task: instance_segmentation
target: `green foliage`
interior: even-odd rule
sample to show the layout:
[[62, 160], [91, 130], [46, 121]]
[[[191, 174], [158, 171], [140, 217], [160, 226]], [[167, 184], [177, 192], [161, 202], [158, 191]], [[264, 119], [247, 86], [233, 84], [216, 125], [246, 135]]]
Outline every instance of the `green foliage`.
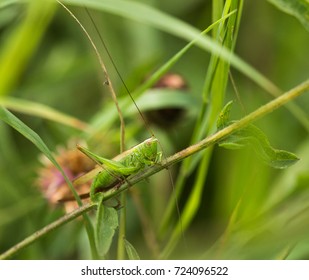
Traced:
[[[274, 168], [283, 169], [288, 167], [296, 163], [299, 159], [296, 155], [290, 152], [282, 150], [275, 149], [271, 146], [267, 137], [260, 129], [255, 126], [250, 124], [246, 127], [237, 131], [231, 135], [219, 142], [219, 146], [229, 149], [240, 149], [246, 146], [250, 146], [263, 161], [270, 166]], [[218, 130], [222, 129], [232, 123], [234, 123], [230, 121], [230, 112], [232, 104], [231, 101], [225, 105], [223, 109], [220, 113], [217, 122], [217, 126]]]
[[115, 232], [118, 226], [118, 215], [117, 210], [111, 207], [107, 207], [102, 203], [98, 203], [98, 208], [96, 216], [95, 236], [96, 240], [96, 244], [99, 255], [103, 258], [105, 257], [109, 250], [112, 243]]

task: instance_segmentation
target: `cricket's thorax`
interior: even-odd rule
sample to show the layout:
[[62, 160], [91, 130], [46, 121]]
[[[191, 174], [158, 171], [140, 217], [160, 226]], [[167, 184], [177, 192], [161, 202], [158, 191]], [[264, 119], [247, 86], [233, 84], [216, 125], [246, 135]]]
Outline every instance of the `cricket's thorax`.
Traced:
[[136, 167], [136, 169], [141, 169], [147, 166], [149, 166], [153, 165], [157, 163], [159, 158], [158, 156], [157, 147], [158, 140], [156, 138], [152, 137], [137, 145], [130, 149], [126, 156], [125, 156], [118, 161], [126, 166]]
[[134, 156], [134, 160], [138, 161], [139, 162], [143, 165], [152, 165], [156, 163], [157, 161], [158, 155], [158, 151], [157, 147], [158, 141], [155, 137], [151, 137], [135, 147], [134, 149], [135, 151], [131, 154]]

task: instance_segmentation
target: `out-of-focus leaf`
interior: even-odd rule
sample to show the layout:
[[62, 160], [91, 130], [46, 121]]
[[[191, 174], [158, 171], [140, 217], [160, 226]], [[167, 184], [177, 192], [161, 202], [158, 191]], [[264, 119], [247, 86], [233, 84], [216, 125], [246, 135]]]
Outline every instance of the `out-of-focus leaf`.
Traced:
[[17, 84], [19, 79], [36, 49], [47, 27], [55, 12], [57, 7], [53, 1], [35, 1], [33, 0], [28, 2], [27, 11], [26, 15], [21, 24], [16, 27], [2, 45], [0, 51], [0, 74], [1, 78], [0, 89], [0, 95], [2, 96], [10, 94], [12, 90]]
[[[138, 106], [142, 111], [153, 110], [168, 108], [195, 109], [199, 106], [198, 101], [191, 95], [187, 94], [181, 90], [164, 89], [160, 88], [158, 89], [151, 89], [147, 91], [147, 94], [141, 96], [136, 102]], [[132, 104], [126, 111], [127, 114], [132, 114], [136, 112], [136, 109]]]
[[87, 124], [78, 119], [63, 113], [52, 108], [48, 106], [38, 103], [25, 100], [19, 98], [9, 97], [0, 97], [0, 105], [1, 105], [12, 110], [15, 110], [19, 112], [33, 116], [36, 116], [54, 121], [74, 128], [81, 130], [87, 129]]
[[14, 4], [21, 1], [15, 0], [2, 0], [0, 4], [0, 8], [3, 8], [9, 5], [10, 5]]
[[309, 30], [309, 1], [307, 0], [268, 0], [269, 2], [273, 4], [281, 10], [296, 17], [304, 26], [307, 30], [308, 32]]

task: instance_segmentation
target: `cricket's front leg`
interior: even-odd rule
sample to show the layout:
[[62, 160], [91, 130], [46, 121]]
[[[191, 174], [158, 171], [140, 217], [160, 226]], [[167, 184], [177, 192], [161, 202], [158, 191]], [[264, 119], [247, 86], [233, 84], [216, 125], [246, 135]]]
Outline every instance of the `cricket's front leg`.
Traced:
[[156, 158], [155, 162], [156, 164], [161, 163], [162, 159], [162, 152], [158, 152]]

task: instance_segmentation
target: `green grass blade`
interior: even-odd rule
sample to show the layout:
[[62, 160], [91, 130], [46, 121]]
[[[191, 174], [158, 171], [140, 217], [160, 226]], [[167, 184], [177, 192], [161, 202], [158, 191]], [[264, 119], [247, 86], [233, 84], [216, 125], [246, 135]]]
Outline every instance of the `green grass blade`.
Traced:
[[82, 131], [88, 128], [88, 125], [82, 121], [76, 118], [63, 113], [43, 104], [38, 103], [25, 100], [18, 98], [10, 97], [0, 98], [0, 105], [1, 105], [7, 108], [21, 113], [46, 119], [68, 126], [75, 128]]
[[54, 2], [50, 1], [33, 0], [28, 3], [28, 9], [26, 16], [21, 24], [19, 24], [6, 40], [0, 51], [0, 75], [1, 79], [0, 88], [0, 96], [11, 94], [9, 93], [16, 85], [20, 77], [27, 65], [32, 55], [36, 49], [44, 33], [44, 32], [53, 16], [56, 6]]
[[[195, 126], [191, 142], [192, 144], [198, 141], [206, 135], [213, 132], [215, 128], [216, 120], [218, 114], [222, 107], [222, 103], [224, 99], [229, 69], [229, 63], [221, 59], [215, 54], [213, 54], [208, 69], [205, 81], [203, 96], [204, 102], [200, 110], [200, 114]], [[204, 163], [198, 166], [198, 173], [193, 184], [193, 189], [189, 196], [185, 205], [184, 213], [182, 218], [184, 225], [184, 229], [188, 226], [196, 213], [200, 203], [200, 199], [197, 199], [197, 194], [201, 194], [207, 175], [208, 164], [205, 163], [210, 160], [211, 149], [205, 153], [184, 160], [181, 167], [180, 175], [178, 176], [176, 184], [177, 196], [181, 195], [186, 179], [194, 169], [200, 161]], [[236, 16], [235, 14], [228, 18], [226, 25], [221, 24], [216, 35], [218, 41], [222, 38], [229, 38], [221, 43], [228, 48], [233, 49], [237, 37], [232, 33], [239, 27], [235, 26]], [[165, 233], [171, 222], [173, 211], [173, 203], [170, 202], [165, 213], [161, 226], [161, 234]], [[173, 240], [177, 241], [179, 236], [179, 230], [177, 226], [167, 247], [166, 252], [167, 254], [172, 249], [175, 244]], [[234, 10], [239, 3], [235, 0], [232, 6], [227, 1], [224, 7], [223, 15], [228, 14], [230, 9]], [[209, 98], [211, 102], [207, 103]]]
[[82, 204], [79, 197], [76, 192], [71, 182], [67, 177], [65, 173], [61, 167], [57, 162], [53, 156], [52, 153], [37, 133], [36, 133], [30, 128], [21, 121], [15, 116], [3, 107], [0, 107], [0, 119], [5, 122], [20, 133], [26, 138], [32, 142], [47, 158], [54, 164], [61, 173], [64, 178], [71, 189], [72, 192], [76, 198], [81, 207]]
[[9, 5], [11, 5], [22, 1], [19, 0], [2, 0], [0, 4], [0, 8], [3, 8]]

